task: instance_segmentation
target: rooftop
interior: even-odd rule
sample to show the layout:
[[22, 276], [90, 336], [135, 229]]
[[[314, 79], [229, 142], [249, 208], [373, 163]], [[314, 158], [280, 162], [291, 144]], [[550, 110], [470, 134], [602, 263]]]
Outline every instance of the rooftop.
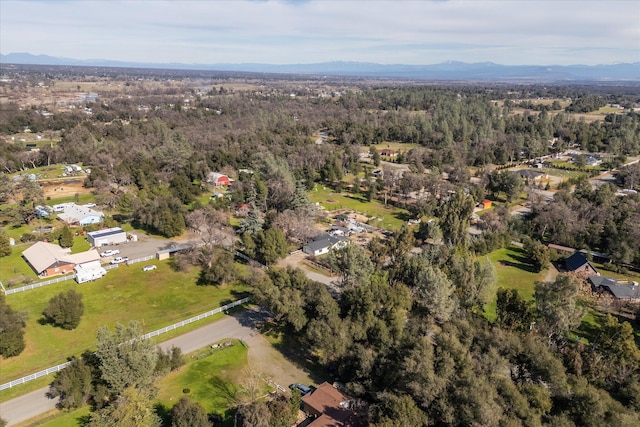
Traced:
[[120, 227], [114, 227], [112, 228], [86, 233], [88, 234], [86, 235], [96, 238], [104, 237], [117, 234], [124, 232]]
[[620, 283], [614, 278], [606, 276], [592, 276], [588, 278], [593, 288], [599, 288], [608, 290], [616, 299], [640, 299], [640, 285], [636, 284], [624, 284]]

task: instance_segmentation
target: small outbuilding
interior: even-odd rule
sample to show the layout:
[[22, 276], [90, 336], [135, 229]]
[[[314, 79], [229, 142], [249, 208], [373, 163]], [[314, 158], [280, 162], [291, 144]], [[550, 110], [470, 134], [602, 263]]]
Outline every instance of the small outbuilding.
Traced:
[[482, 209], [487, 209], [491, 208], [492, 204], [491, 200], [485, 199], [479, 204]]
[[92, 247], [98, 247], [118, 244], [127, 242], [127, 237], [126, 232], [119, 227], [110, 228], [87, 233], [87, 239], [89, 243]]

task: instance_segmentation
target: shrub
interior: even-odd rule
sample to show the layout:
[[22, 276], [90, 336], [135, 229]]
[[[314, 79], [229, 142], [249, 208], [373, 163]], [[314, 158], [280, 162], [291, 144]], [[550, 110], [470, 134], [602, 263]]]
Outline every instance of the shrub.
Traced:
[[51, 323], [64, 329], [69, 330], [75, 329], [79, 324], [84, 311], [84, 305], [82, 302], [82, 294], [70, 289], [68, 292], [59, 294], [53, 297], [49, 302], [43, 313], [46, 320]]

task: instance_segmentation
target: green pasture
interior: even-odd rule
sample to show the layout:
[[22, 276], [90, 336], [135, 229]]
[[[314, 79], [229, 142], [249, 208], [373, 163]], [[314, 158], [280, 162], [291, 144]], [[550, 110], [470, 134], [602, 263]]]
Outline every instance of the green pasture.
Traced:
[[39, 179], [52, 178], [56, 178], [61, 177], [64, 171], [66, 164], [52, 164], [54, 165], [42, 166], [38, 167], [29, 169], [25, 171], [21, 171], [8, 175], [11, 177], [19, 175], [24, 175], [33, 174], [40, 175]]
[[496, 316], [496, 292], [499, 287], [506, 288], [516, 289], [525, 299], [532, 300], [536, 281], [543, 281], [546, 274], [546, 269], [539, 273], [534, 271], [522, 249], [512, 246], [491, 252], [488, 256], [495, 268], [497, 276], [497, 282], [495, 287], [492, 291], [492, 296], [490, 301], [485, 306], [485, 315], [489, 320], [494, 320]]
[[336, 193], [329, 188], [317, 184], [314, 189], [307, 194], [311, 202], [317, 202], [329, 211], [340, 209], [349, 209], [367, 216], [381, 218], [381, 221], [375, 220], [370, 221], [370, 225], [390, 230], [397, 230], [411, 217], [408, 211], [389, 205], [385, 205], [381, 202], [377, 200], [366, 201], [364, 197], [358, 194], [342, 193]]
[[[228, 408], [235, 406], [236, 400], [242, 392], [238, 386], [242, 381], [242, 376], [248, 364], [247, 357], [247, 348], [237, 340], [226, 340], [223, 342], [232, 342], [233, 346], [217, 349], [205, 348], [187, 357], [187, 365], [159, 380], [157, 384], [160, 391], [156, 401], [159, 414], [168, 413], [182, 396], [187, 396], [203, 405], [208, 413], [224, 416]], [[90, 412], [90, 406], [84, 406], [73, 411], [68, 412], [56, 411], [21, 425], [25, 427], [39, 426], [46, 427], [57, 427], [82, 426]], [[184, 393], [184, 389], [188, 389], [188, 393]]]
[[[33, 270], [22, 257], [22, 252], [30, 246], [29, 244], [19, 244], [12, 247], [12, 251], [11, 254], [0, 259], [0, 280], [6, 288], [7, 287], [15, 282], [17, 286], [23, 286], [20, 283], [24, 284], [25, 280], [33, 282], [38, 281], [38, 277]], [[18, 237], [15, 242], [19, 242]]]
[[91, 193], [87, 193], [85, 194], [78, 194], [77, 199], [75, 195], [65, 196], [66, 197], [52, 198], [48, 199], [46, 202], [47, 205], [52, 206], [58, 204], [73, 202], [81, 205], [96, 201], [95, 195]]
[[86, 422], [86, 420], [90, 413], [90, 407], [87, 405], [73, 411], [68, 412], [58, 411], [39, 421], [32, 423], [26, 424], [25, 427], [37, 426], [44, 427], [56, 427], [83, 426]]
[[[19, 243], [19, 238], [23, 233], [32, 232], [35, 227], [19, 227], [17, 233], [11, 233], [10, 236], [15, 238], [17, 245], [12, 247], [12, 251], [10, 255], [1, 259], [0, 266], [0, 279], [5, 287], [16, 287], [23, 286], [30, 283], [35, 283], [47, 280], [47, 278], [39, 278], [33, 270], [22, 257], [22, 252], [37, 242]], [[90, 249], [90, 245], [84, 236], [74, 236], [74, 243], [70, 250], [73, 254], [86, 251]]]
[[[7, 296], [6, 300], [13, 309], [28, 316], [25, 339], [27, 347], [19, 356], [2, 361], [0, 372], [0, 384], [64, 362], [68, 356], [81, 354], [84, 350], [93, 349], [97, 330], [102, 324], [111, 327], [117, 322], [126, 323], [134, 319], [142, 323], [145, 332], [152, 331], [215, 308], [226, 302], [238, 299], [244, 289], [237, 286], [200, 286], [196, 285], [199, 270], [194, 268], [185, 273], [172, 270], [167, 262], [155, 262], [159, 269], [149, 272], [142, 272], [142, 265], [124, 266], [108, 271], [106, 276], [96, 281], [80, 285], [71, 280], [20, 293]], [[85, 313], [77, 330], [67, 331], [48, 325], [41, 325], [42, 313], [50, 298], [59, 293], [73, 288], [83, 294]]]
[[[160, 390], [157, 400], [168, 411], [183, 396], [187, 396], [201, 404], [209, 414], [217, 414], [223, 417], [229, 408], [237, 405], [243, 394], [243, 390], [240, 385], [247, 374], [248, 361], [247, 357], [248, 349], [244, 344], [236, 340], [225, 340], [222, 342], [230, 342], [234, 345], [217, 349], [205, 348], [189, 356], [187, 365], [161, 379], [158, 385]], [[260, 388], [266, 392], [266, 384], [260, 381]]]
[[406, 152], [413, 148], [417, 148], [421, 145], [414, 143], [409, 143], [397, 142], [385, 141], [379, 144], [370, 144], [378, 150], [389, 149], [397, 151], [401, 151]]

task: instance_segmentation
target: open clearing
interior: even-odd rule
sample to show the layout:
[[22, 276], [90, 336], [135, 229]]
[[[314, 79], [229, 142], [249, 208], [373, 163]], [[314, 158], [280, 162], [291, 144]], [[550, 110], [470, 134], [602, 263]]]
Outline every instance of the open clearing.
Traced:
[[310, 201], [317, 202], [327, 210], [347, 209], [352, 210], [370, 217], [379, 218], [374, 220], [370, 221], [369, 225], [390, 230], [396, 230], [400, 229], [403, 223], [410, 219], [410, 214], [406, 210], [395, 207], [391, 205], [385, 205], [377, 200], [367, 201], [361, 195], [346, 193], [336, 193], [328, 187], [317, 185], [308, 195]]
[[[157, 399], [167, 412], [183, 396], [187, 396], [201, 404], [207, 412], [223, 416], [227, 408], [237, 405], [242, 397], [242, 388], [241, 383], [248, 381], [248, 348], [238, 340], [227, 340], [231, 346], [214, 349], [209, 347], [201, 350], [190, 356], [187, 365], [161, 379], [158, 384], [160, 391]], [[260, 380], [257, 385], [261, 388], [260, 396], [267, 391], [266, 384]]]
[[[27, 348], [19, 356], [1, 361], [0, 384], [64, 362], [67, 357], [81, 354], [84, 350], [93, 349], [97, 330], [100, 326], [107, 325], [111, 328], [117, 322], [124, 323], [134, 320], [141, 322], [146, 333], [215, 308], [226, 302], [238, 299], [244, 289], [239, 287], [197, 286], [198, 269], [194, 268], [185, 273], [172, 270], [167, 262], [156, 262], [158, 269], [151, 272], [142, 272], [142, 265], [125, 266], [109, 271], [105, 277], [94, 282], [81, 285], [68, 281], [21, 293], [7, 296], [7, 301], [14, 310], [28, 314], [25, 339]], [[48, 325], [40, 324], [42, 313], [50, 298], [59, 293], [73, 288], [83, 294], [85, 312], [78, 329], [67, 331]]]
[[499, 287], [505, 288], [516, 289], [526, 300], [532, 300], [536, 281], [541, 281], [545, 279], [546, 275], [546, 270], [536, 273], [528, 262], [523, 250], [513, 246], [496, 250], [487, 255], [496, 269], [497, 281], [495, 288], [491, 292], [491, 299], [485, 306], [485, 316], [490, 320], [496, 319], [496, 292]]

